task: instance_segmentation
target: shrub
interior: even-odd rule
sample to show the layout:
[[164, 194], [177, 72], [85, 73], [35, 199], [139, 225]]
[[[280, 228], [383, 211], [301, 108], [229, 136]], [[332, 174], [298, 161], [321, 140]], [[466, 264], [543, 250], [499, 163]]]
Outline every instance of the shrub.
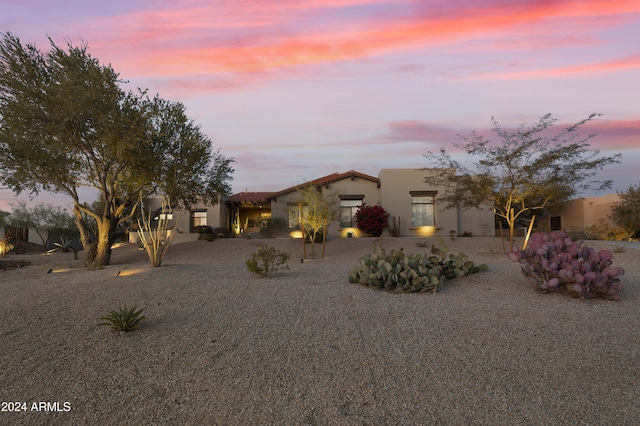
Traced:
[[597, 252], [592, 248], [584, 246], [579, 242], [574, 242], [565, 232], [552, 232], [547, 234], [543, 233], [532, 233], [530, 246], [525, 250], [516, 249], [508, 255], [514, 261], [519, 262], [522, 266], [522, 272], [533, 286], [544, 292], [565, 292], [572, 296], [584, 298], [601, 297], [616, 300], [620, 300], [619, 292], [623, 287], [618, 277], [624, 275], [624, 269], [617, 267], [611, 267], [613, 254], [609, 251], [604, 250]]
[[267, 245], [261, 245], [256, 252], [251, 255], [251, 258], [246, 261], [247, 270], [261, 277], [267, 277], [272, 273], [282, 269], [289, 269], [288, 262], [291, 254], [282, 252], [271, 246]]
[[193, 227], [193, 231], [194, 233], [205, 234], [213, 234], [213, 230], [211, 226], [203, 225], [199, 226], [197, 226]]
[[227, 228], [218, 227], [212, 230], [212, 234], [216, 236], [216, 238], [229, 238], [230, 234], [230, 230]]
[[569, 228], [564, 231], [567, 235], [575, 241], [580, 240], [596, 240], [619, 241], [623, 241], [632, 239], [633, 235], [619, 226], [613, 226], [605, 220], [601, 219], [598, 225], [592, 225], [588, 227], [573, 227]]
[[204, 233], [199, 235], [198, 240], [210, 241], [208, 242], [215, 241], [216, 237], [214, 234], [210, 233]]
[[140, 322], [146, 318], [146, 316], [141, 316], [143, 309], [138, 310], [135, 306], [131, 308], [124, 307], [117, 310], [109, 311], [108, 315], [100, 318], [98, 318], [104, 322], [99, 323], [98, 326], [109, 326], [112, 330], [128, 332], [139, 328]]
[[356, 212], [355, 216], [357, 228], [367, 233], [377, 237], [381, 235], [384, 228], [388, 227], [388, 221], [389, 215], [380, 205], [370, 206], [365, 203], [363, 203]]
[[357, 283], [377, 289], [383, 289], [397, 293], [426, 292], [435, 292], [444, 285], [445, 280], [488, 270], [487, 265], [477, 266], [462, 253], [456, 255], [448, 253], [448, 249], [442, 242], [439, 248], [432, 246], [430, 254], [406, 254], [403, 249], [397, 251], [391, 250], [388, 254], [381, 248], [376, 254], [363, 256], [358, 263], [349, 273], [349, 283]]

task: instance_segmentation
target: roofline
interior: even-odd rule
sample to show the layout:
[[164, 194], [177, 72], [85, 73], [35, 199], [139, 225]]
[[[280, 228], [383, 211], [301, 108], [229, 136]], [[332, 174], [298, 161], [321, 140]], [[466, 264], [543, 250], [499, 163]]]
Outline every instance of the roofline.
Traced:
[[273, 199], [286, 194], [311, 186], [327, 185], [334, 182], [348, 178], [352, 179], [358, 178], [376, 183], [379, 188], [380, 186], [380, 179], [376, 177], [361, 173], [351, 169], [350, 171], [342, 173], [335, 173], [297, 185], [285, 189], [274, 193], [272, 196], [268, 197], [268, 199]]

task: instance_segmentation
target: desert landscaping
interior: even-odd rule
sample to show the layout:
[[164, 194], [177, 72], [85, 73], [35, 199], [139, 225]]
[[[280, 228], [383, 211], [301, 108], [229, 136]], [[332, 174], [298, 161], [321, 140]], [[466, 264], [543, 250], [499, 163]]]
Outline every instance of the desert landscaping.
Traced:
[[[31, 262], [26, 266], [0, 271], [1, 312], [0, 401], [26, 403], [27, 411], [0, 411], [0, 424], [302, 424], [309, 425], [470, 424], [549, 425], [553, 424], [636, 425], [640, 418], [640, 260], [638, 248], [629, 246], [613, 257], [613, 265], [625, 268], [620, 302], [599, 299], [581, 300], [555, 294], [542, 294], [531, 288], [519, 271], [519, 265], [504, 256], [499, 238], [475, 237], [444, 241], [452, 252], [465, 252], [474, 262], [488, 264], [489, 271], [451, 280], [437, 293], [395, 294], [348, 283], [348, 271], [379, 241], [372, 238], [330, 239], [324, 257], [303, 262], [300, 239], [222, 239], [171, 245], [161, 267], [151, 268], [145, 253], [132, 243], [115, 248], [110, 266], [88, 271], [71, 253], [8, 255], [4, 260]], [[258, 246], [265, 243], [291, 253], [290, 268], [265, 279], [248, 273], [245, 262]], [[121, 306], [143, 307], [146, 319], [138, 330], [120, 334], [96, 325], [99, 317]], [[416, 245], [426, 238], [384, 238], [385, 250], [403, 248], [408, 252], [426, 251]], [[57, 410], [31, 410], [33, 402], [57, 402]], [[591, 241], [585, 244], [598, 249], [612, 249], [611, 242]]]

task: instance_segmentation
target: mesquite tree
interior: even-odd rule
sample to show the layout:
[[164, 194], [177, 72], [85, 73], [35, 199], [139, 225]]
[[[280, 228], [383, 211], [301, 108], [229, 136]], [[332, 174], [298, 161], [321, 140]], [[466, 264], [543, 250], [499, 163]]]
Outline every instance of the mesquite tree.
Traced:
[[[88, 53], [87, 46], [60, 48], [52, 40], [49, 51], [43, 53], [32, 44], [23, 45], [17, 37], [7, 32], [0, 41], [0, 183], [19, 193], [27, 191], [34, 195], [43, 190], [64, 193], [72, 198], [74, 216], [85, 252], [85, 264], [89, 267], [101, 267], [110, 263], [111, 249], [119, 225], [130, 220], [135, 213], [139, 198], [152, 193], [166, 194], [180, 207], [199, 201], [217, 203], [221, 194], [229, 193], [233, 161], [212, 150], [211, 142], [186, 115], [183, 104], [148, 97], [144, 91], [132, 92], [121, 89], [123, 82], [111, 67], [102, 65]], [[83, 186], [94, 188], [98, 191], [101, 209], [96, 209], [80, 199], [78, 189]], [[97, 225], [97, 236], [90, 235], [85, 216], [92, 218]]]
[[437, 153], [430, 152], [424, 156], [439, 168], [424, 180], [429, 184], [442, 185], [445, 189], [445, 194], [438, 194], [438, 198], [450, 207], [470, 208], [485, 204], [492, 206], [496, 215], [507, 222], [509, 229], [510, 252], [513, 248], [515, 223], [519, 220], [567, 200], [584, 190], [603, 190], [611, 187], [611, 181], [591, 179], [605, 166], [619, 162], [620, 154], [604, 156], [590, 146], [589, 142], [595, 135], [580, 136], [579, 130], [586, 123], [594, 119], [599, 114], [593, 114], [575, 124], [560, 130], [553, 129], [556, 120], [548, 113], [531, 126], [522, 125], [515, 129], [505, 129], [492, 117], [492, 130], [499, 140], [495, 143], [474, 131], [470, 137], [462, 137], [463, 142], [454, 144], [455, 148], [480, 159], [470, 168], [455, 159], [443, 148]]

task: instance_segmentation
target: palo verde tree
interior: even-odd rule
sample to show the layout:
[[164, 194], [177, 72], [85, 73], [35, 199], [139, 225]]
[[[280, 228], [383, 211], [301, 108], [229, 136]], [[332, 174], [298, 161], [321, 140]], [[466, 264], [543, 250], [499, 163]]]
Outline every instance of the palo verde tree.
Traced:
[[[144, 91], [125, 91], [117, 73], [89, 55], [86, 45], [76, 47], [68, 43], [65, 50], [50, 40], [50, 51], [42, 52], [32, 44], [23, 45], [17, 37], [7, 32], [0, 41], [0, 183], [19, 193], [27, 191], [34, 195], [43, 190], [67, 194], [73, 201], [73, 212], [85, 253], [86, 267], [99, 267], [109, 264], [112, 246], [119, 225], [134, 216], [140, 198], [153, 193], [167, 194], [180, 208], [198, 201], [217, 203], [221, 194], [229, 193], [233, 161], [212, 150], [211, 142], [186, 115], [183, 104], [148, 97]], [[99, 195], [99, 210], [80, 200], [79, 187], [94, 187]], [[85, 216], [95, 221], [97, 231], [95, 237], [90, 234]]]
[[[304, 230], [311, 240], [312, 258], [315, 258], [315, 245], [316, 239], [320, 236], [326, 239], [326, 228], [329, 222], [335, 220], [339, 219], [339, 206], [338, 197], [334, 192], [328, 191], [314, 185], [310, 185], [299, 189], [300, 196], [297, 201], [301, 208], [301, 218]], [[324, 234], [319, 233], [324, 230]]]
[[429, 184], [442, 185], [446, 193], [437, 196], [450, 207], [468, 208], [488, 205], [494, 208], [495, 214], [506, 221], [509, 228], [510, 252], [514, 244], [514, 228], [518, 220], [529, 216], [533, 220], [536, 213], [567, 200], [584, 190], [603, 190], [611, 187], [611, 180], [593, 180], [599, 170], [610, 164], [619, 162], [620, 154], [608, 156], [600, 155], [599, 151], [591, 148], [589, 142], [595, 135], [582, 136], [579, 131], [583, 125], [600, 114], [593, 114], [575, 124], [559, 130], [553, 128], [557, 120], [549, 113], [530, 126], [522, 124], [517, 129], [505, 129], [492, 117], [492, 130], [499, 141], [493, 142], [474, 131], [470, 137], [462, 137], [463, 142], [454, 144], [454, 148], [479, 159], [470, 168], [453, 158], [443, 147], [438, 154], [430, 152], [424, 156], [437, 167], [426, 180]]
[[609, 217], [626, 232], [629, 238], [637, 237], [640, 233], [640, 184], [635, 186], [631, 184], [625, 192], [618, 192], [620, 200], [612, 205], [612, 211]]

